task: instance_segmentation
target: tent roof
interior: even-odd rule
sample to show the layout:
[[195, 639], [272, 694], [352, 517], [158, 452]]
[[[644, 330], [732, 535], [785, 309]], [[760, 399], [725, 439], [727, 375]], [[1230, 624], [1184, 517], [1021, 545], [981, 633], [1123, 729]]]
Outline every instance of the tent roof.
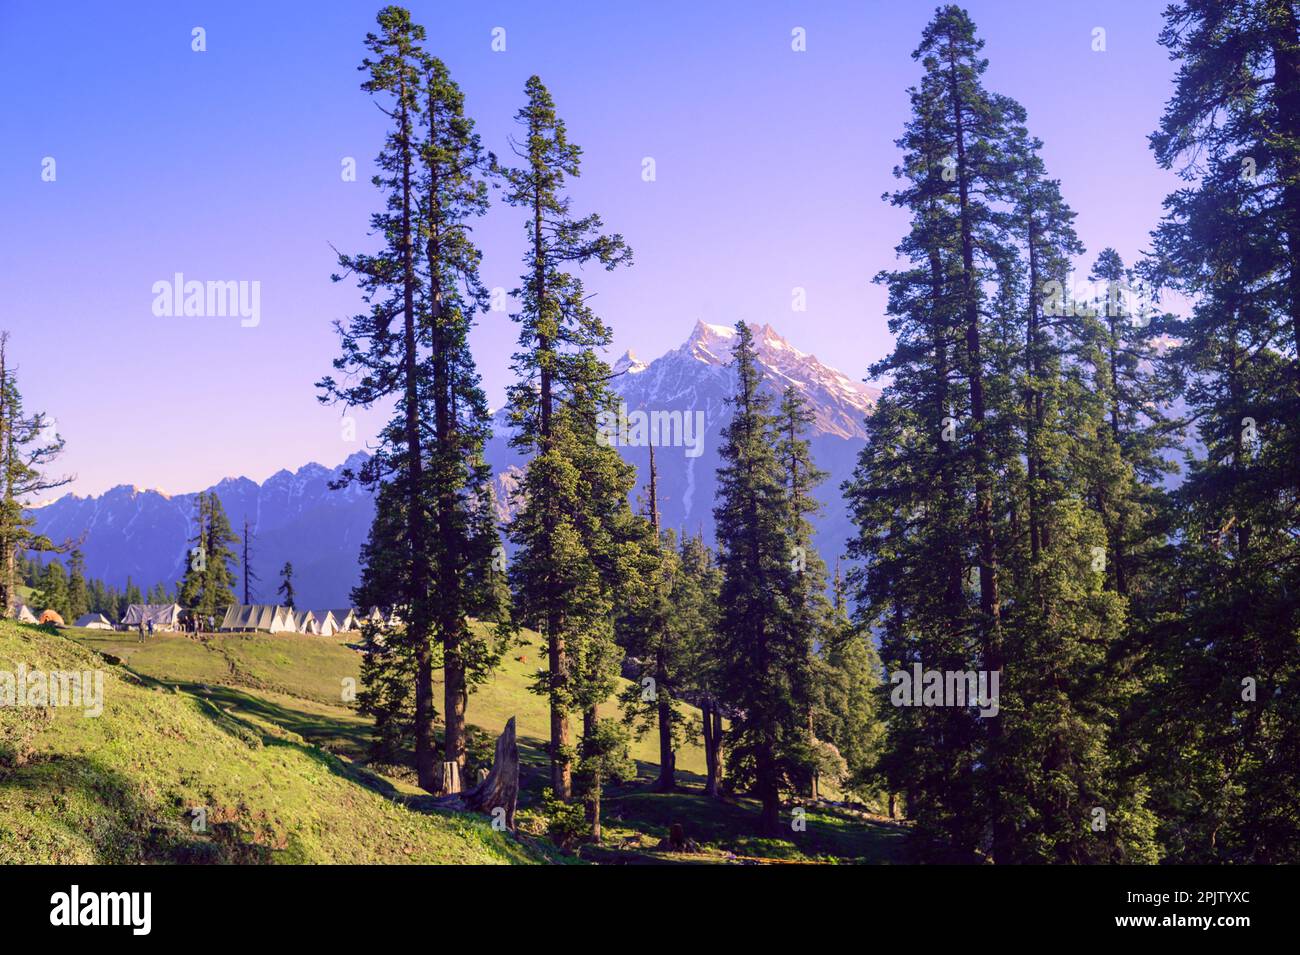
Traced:
[[111, 625], [109, 620], [102, 613], [85, 613], [75, 621], [75, 626], [80, 627], [85, 627], [93, 623], [99, 623]]
[[156, 624], [172, 625], [178, 623], [182, 609], [176, 602], [167, 604], [129, 604], [121, 622], [125, 625], [136, 625], [140, 623], [152, 621]]
[[291, 626], [294, 619], [292, 611], [285, 607], [274, 605], [231, 605], [227, 609], [220, 625], [222, 629], [270, 630], [278, 623], [286, 623]]

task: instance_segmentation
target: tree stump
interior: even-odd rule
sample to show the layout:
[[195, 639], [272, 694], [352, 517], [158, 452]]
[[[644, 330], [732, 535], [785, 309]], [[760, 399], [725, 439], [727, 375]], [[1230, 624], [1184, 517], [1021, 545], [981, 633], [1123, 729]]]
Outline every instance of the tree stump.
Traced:
[[503, 810], [505, 826], [511, 831], [515, 831], [515, 817], [519, 784], [519, 761], [516, 737], [516, 722], [513, 716], [497, 739], [493, 767], [472, 790], [455, 794], [447, 794], [436, 799], [433, 804], [436, 808], [460, 811], [476, 811], [497, 818], [496, 809]]
[[496, 743], [493, 766], [487, 777], [472, 790], [465, 794], [465, 802], [470, 809], [492, 815], [495, 808], [505, 809], [505, 824], [509, 830], [514, 831], [519, 782], [519, 760], [517, 747], [515, 718], [511, 717]]
[[441, 765], [442, 780], [440, 792], [445, 795], [461, 793], [461, 782], [458, 762], [452, 761], [443, 761]]

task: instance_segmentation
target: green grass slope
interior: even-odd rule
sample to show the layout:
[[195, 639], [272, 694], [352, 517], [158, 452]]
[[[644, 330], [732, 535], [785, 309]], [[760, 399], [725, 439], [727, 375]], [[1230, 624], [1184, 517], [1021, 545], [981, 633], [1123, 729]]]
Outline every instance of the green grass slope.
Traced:
[[[212, 719], [227, 720], [268, 740], [293, 739], [298, 749], [316, 751], [318, 760], [333, 759], [336, 772], [365, 777], [393, 798], [417, 805], [426, 800], [408, 768], [360, 767], [366, 760], [371, 724], [343, 699], [344, 681], [358, 679], [361, 655], [346, 645], [353, 636], [329, 638], [290, 634], [223, 634], [199, 639], [179, 634], [158, 634], [142, 645], [133, 633], [72, 630], [62, 631], [71, 640], [125, 666], [144, 681], [180, 690]], [[749, 798], [717, 800], [703, 796], [704, 758], [697, 742], [678, 749], [679, 792], [651, 793], [649, 783], [657, 773], [657, 743], [652, 733], [632, 743], [640, 778], [606, 791], [606, 844], [582, 847], [581, 858], [604, 863], [673, 862], [696, 863], [754, 862], [903, 861], [904, 826], [879, 816], [821, 803], [805, 807], [807, 827], [781, 840], [755, 838], [759, 806]], [[539, 636], [526, 630], [488, 681], [472, 692], [466, 715], [480, 748], [487, 751], [509, 718], [516, 716], [521, 763], [520, 826], [536, 836], [544, 825], [538, 816], [541, 789], [550, 783], [544, 745], [550, 729], [547, 703], [528, 689], [544, 656]], [[698, 853], [675, 854], [655, 848], [676, 823], [701, 846]], [[617, 712], [613, 700], [602, 708], [607, 715]]]
[[[290, 674], [322, 690], [335, 665], [304, 651], [301, 662], [262, 646], [242, 647], [243, 653], [215, 652], [180, 637], [157, 639], [142, 652], [113, 635], [146, 675], [138, 676], [63, 636], [5, 621], [0, 622], [0, 671], [14, 673], [21, 663], [33, 670], [104, 670], [104, 712], [91, 719], [75, 708], [0, 707], [0, 863], [279, 862], [338, 863], [515, 863], [541, 860], [532, 851], [475, 816], [416, 813], [368, 788], [348, 765], [285, 726], [253, 718], [215, 696], [191, 692], [159, 680], [193, 683], [232, 678], [246, 663], [255, 680]], [[194, 832], [194, 809], [206, 809], [207, 831]]]
[[[136, 673], [173, 684], [210, 686], [224, 704], [287, 726], [336, 752], [362, 757], [370, 723], [344, 701], [344, 680], [358, 681], [361, 655], [345, 644], [357, 636], [324, 637], [295, 634], [222, 634], [197, 639], [181, 634], [157, 634], [142, 645], [132, 633], [71, 629], [65, 632], [80, 644], [123, 661]], [[468, 723], [486, 737], [495, 738], [511, 717], [515, 717], [525, 773], [545, 762], [543, 748], [549, 736], [549, 712], [546, 700], [528, 689], [544, 656], [539, 636], [524, 630], [519, 644], [511, 649], [489, 680], [472, 691], [467, 710]], [[696, 742], [679, 749], [677, 768], [688, 773], [704, 773], [705, 763], [702, 748]], [[632, 756], [646, 767], [658, 764], [657, 740], [649, 733], [632, 744]], [[435, 699], [441, 709], [441, 673], [436, 674]], [[617, 711], [613, 700], [602, 709], [606, 716]], [[698, 719], [698, 710], [688, 707], [688, 717]]]

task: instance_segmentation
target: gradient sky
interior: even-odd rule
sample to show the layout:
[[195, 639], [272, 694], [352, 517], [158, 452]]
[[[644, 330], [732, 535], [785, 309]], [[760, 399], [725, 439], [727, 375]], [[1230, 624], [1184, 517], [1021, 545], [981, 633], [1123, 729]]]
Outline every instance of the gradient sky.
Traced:
[[[380, 195], [368, 182], [384, 119], [359, 87], [363, 43], [380, 3], [75, 3], [2, 0], [0, 15], [0, 328], [9, 328], [28, 405], [53, 414], [69, 445], [61, 463], [82, 495], [125, 483], [183, 493], [240, 473], [255, 479], [314, 460], [332, 466], [367, 443], [379, 416], [360, 416], [358, 442], [343, 442], [338, 410], [317, 405], [314, 386], [338, 351], [331, 322], [360, 308], [354, 286], [329, 282], [334, 253], [372, 248], [366, 227]], [[583, 176], [572, 185], [576, 212], [598, 211], [636, 250], [633, 268], [587, 276], [597, 308], [617, 332], [611, 360], [628, 347], [647, 360], [683, 342], [695, 322], [768, 321], [798, 347], [857, 378], [890, 349], [882, 291], [870, 278], [892, 264], [906, 216], [885, 204], [910, 86], [920, 74], [910, 55], [935, 4], [920, 2], [421, 2], [408, 4], [460, 85], [487, 147], [504, 154], [527, 76], [539, 73], [584, 155]], [[988, 87], [1023, 102], [1088, 248], [1082, 268], [1107, 244], [1131, 261], [1146, 245], [1175, 177], [1157, 168], [1146, 145], [1170, 91], [1174, 67], [1157, 43], [1162, 2], [996, 0], [966, 4], [986, 42]], [[151, 286], [177, 272], [191, 279], [261, 281], [261, 325], [242, 329], [237, 318], [156, 318]], [[524, 242], [518, 211], [498, 204], [478, 227], [487, 286], [515, 287]], [[472, 342], [493, 404], [502, 402], [516, 333], [505, 312], [486, 315]], [[358, 182], [341, 181], [341, 160], [357, 157]], [[791, 288], [807, 288], [808, 311], [792, 312]], [[190, 51], [194, 26], [206, 28], [208, 52]], [[792, 28], [806, 29], [807, 53], [791, 51]], [[657, 182], [641, 181], [642, 158], [656, 159]], [[41, 182], [41, 161], [57, 160], [57, 182]], [[506, 52], [491, 51], [492, 29], [506, 28]], [[1106, 29], [1107, 51], [1092, 52], [1092, 29]]]

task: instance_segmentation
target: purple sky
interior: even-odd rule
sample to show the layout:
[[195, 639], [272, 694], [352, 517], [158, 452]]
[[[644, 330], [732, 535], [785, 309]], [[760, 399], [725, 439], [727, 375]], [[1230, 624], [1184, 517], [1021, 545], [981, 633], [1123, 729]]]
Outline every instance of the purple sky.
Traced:
[[[338, 351], [330, 323], [360, 307], [352, 285], [331, 285], [332, 251], [371, 248], [366, 223], [380, 196], [368, 182], [383, 119], [358, 85], [362, 43], [380, 3], [145, 3], [129, 5], [8, 0], [0, 8], [0, 144], [0, 327], [9, 329], [28, 405], [52, 413], [69, 445], [62, 462], [80, 495], [127, 483], [181, 493], [242, 473], [257, 480], [311, 460], [332, 466], [365, 444], [380, 416], [359, 416], [357, 443], [343, 441], [338, 410], [318, 406], [313, 385]], [[587, 276], [598, 309], [617, 331], [611, 359], [629, 347], [648, 360], [683, 342], [696, 322], [768, 321], [795, 345], [857, 378], [890, 348], [882, 292], [869, 279], [890, 264], [906, 219], [879, 199], [890, 188], [909, 86], [920, 73], [910, 56], [934, 4], [837, 0], [812, 3], [411, 3], [411, 10], [463, 89], [487, 147], [504, 154], [526, 78], [535, 71], [549, 85], [572, 139], [584, 148], [584, 176], [573, 185], [576, 212], [596, 211], [636, 249], [633, 268]], [[1143, 248], [1176, 178], [1156, 168], [1146, 143], [1169, 93], [1174, 68], [1157, 44], [1161, 3], [1000, 1], [966, 4], [986, 41], [989, 87], [1023, 102], [1088, 248], [1083, 270], [1106, 244], [1131, 261]], [[237, 318], [154, 317], [152, 285], [178, 272], [190, 279], [260, 281], [261, 324], [245, 329]], [[524, 236], [518, 211], [498, 204], [478, 228], [488, 286], [515, 286]], [[502, 400], [516, 333], [505, 313], [491, 313], [474, 335], [476, 354], [494, 407]], [[358, 161], [358, 182], [342, 182], [341, 163], [349, 155]], [[190, 50], [194, 26], [206, 29], [207, 53]], [[807, 312], [790, 308], [794, 286], [807, 289]], [[654, 157], [658, 181], [642, 182], [642, 158]], [[794, 27], [806, 29], [807, 52], [790, 50]], [[1091, 51], [1093, 27], [1106, 29], [1106, 52]], [[506, 30], [506, 52], [491, 51], [492, 29]], [[55, 183], [40, 178], [46, 156], [58, 163]]]

